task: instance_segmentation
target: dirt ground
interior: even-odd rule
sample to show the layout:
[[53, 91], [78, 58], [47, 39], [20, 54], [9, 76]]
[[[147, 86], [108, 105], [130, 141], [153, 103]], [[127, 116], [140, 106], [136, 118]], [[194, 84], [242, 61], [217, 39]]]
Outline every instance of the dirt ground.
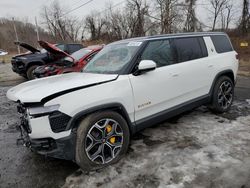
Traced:
[[0, 146], [1, 150], [0, 155], [0, 187], [78, 187], [139, 187], [167, 187], [171, 188], [192, 187], [211, 187], [215, 188], [226, 187], [234, 187], [250, 188], [250, 78], [246, 77], [239, 77], [237, 83], [235, 100], [234, 104], [229, 112], [224, 114], [218, 115], [213, 114], [204, 106], [171, 119], [159, 125], [145, 130], [133, 136], [131, 142], [129, 151], [125, 157], [118, 163], [102, 170], [89, 173], [82, 173], [75, 164], [71, 162], [44, 157], [33, 153], [22, 146], [16, 145], [16, 140], [19, 136], [19, 132], [16, 128], [19, 118], [16, 112], [16, 105], [8, 100], [5, 95], [7, 90], [12, 86], [24, 81], [24, 79], [10, 72], [10, 64], [0, 65]]
[[250, 76], [250, 61], [248, 60], [243, 60], [243, 58], [240, 62], [239, 73], [240, 75], [245, 76]]

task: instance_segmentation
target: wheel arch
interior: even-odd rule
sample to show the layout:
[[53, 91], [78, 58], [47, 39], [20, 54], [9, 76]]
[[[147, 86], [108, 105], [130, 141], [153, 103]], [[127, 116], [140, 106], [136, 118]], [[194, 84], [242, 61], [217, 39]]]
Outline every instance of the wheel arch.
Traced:
[[29, 68], [35, 65], [42, 66], [40, 65], [44, 65], [44, 63], [40, 61], [34, 61], [27, 63], [27, 64], [25, 68], [26, 70], [25, 71], [27, 72]]
[[135, 133], [135, 127], [131, 121], [127, 112], [125, 108], [122, 104], [118, 103], [108, 103], [110, 104], [105, 104], [93, 107], [82, 111], [73, 116], [69, 122], [66, 128], [66, 130], [75, 129], [77, 129], [81, 120], [85, 118], [88, 115], [97, 112], [102, 111], [106, 111], [108, 110], [116, 112], [120, 114], [125, 120], [127, 122], [130, 133], [131, 134]]
[[214, 79], [211, 87], [210, 90], [209, 94], [210, 96], [211, 97], [213, 93], [214, 89], [214, 87], [218, 79], [223, 76], [225, 76], [229, 77], [232, 81], [234, 85], [236, 81], [236, 78], [234, 76], [233, 70], [229, 69], [227, 70], [225, 70], [218, 73], [217, 74]]

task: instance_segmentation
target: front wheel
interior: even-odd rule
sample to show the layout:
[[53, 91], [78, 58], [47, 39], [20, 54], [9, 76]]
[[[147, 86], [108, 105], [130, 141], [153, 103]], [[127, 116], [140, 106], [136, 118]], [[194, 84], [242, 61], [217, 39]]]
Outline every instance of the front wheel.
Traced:
[[130, 135], [129, 129], [127, 124], [123, 117], [119, 114], [115, 112], [111, 111], [106, 111], [104, 112], [100, 112], [94, 113], [86, 117], [80, 124], [77, 131], [76, 150], [76, 162], [82, 169], [87, 171], [99, 169], [109, 165], [115, 163], [125, 154], [127, 150], [129, 145]]
[[34, 74], [34, 70], [38, 67], [38, 65], [34, 65], [30, 67], [29, 67], [26, 74], [27, 74], [27, 78], [30, 80], [32, 80], [36, 78]]
[[214, 90], [212, 96], [212, 101], [210, 106], [209, 106], [212, 111], [218, 113], [222, 113], [227, 112], [230, 108], [232, 104], [234, 96], [234, 85], [232, 81], [229, 77], [225, 76], [223, 76], [219, 78], [215, 85]]

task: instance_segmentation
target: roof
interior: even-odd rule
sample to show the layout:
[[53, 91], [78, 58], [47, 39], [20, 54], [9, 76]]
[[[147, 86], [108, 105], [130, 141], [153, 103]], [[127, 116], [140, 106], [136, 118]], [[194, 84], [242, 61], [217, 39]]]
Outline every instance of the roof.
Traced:
[[188, 33], [181, 33], [169, 34], [157, 35], [151, 36], [139, 37], [127, 39], [121, 40], [113, 43], [113, 44], [118, 43], [128, 42], [133, 41], [141, 41], [141, 42], [145, 41], [158, 39], [163, 38], [181, 37], [198, 36], [203, 36], [220, 35], [226, 35], [226, 33], [222, 32], [190, 32]]
[[96, 50], [102, 49], [105, 45], [93, 45], [85, 47], [85, 49]]

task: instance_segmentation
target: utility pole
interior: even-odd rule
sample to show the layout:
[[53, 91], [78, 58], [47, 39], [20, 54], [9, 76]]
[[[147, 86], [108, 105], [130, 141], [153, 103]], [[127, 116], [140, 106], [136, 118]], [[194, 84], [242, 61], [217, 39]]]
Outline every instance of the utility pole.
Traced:
[[[16, 41], [19, 42], [17, 31], [16, 29], [14, 17], [12, 18], [14, 30], [16, 37]], [[20, 47], [21, 46], [17, 45], [18, 54], [20, 54]]]
[[38, 24], [37, 21], [37, 17], [35, 17], [36, 30], [37, 36], [37, 41], [40, 41], [39, 32]]

